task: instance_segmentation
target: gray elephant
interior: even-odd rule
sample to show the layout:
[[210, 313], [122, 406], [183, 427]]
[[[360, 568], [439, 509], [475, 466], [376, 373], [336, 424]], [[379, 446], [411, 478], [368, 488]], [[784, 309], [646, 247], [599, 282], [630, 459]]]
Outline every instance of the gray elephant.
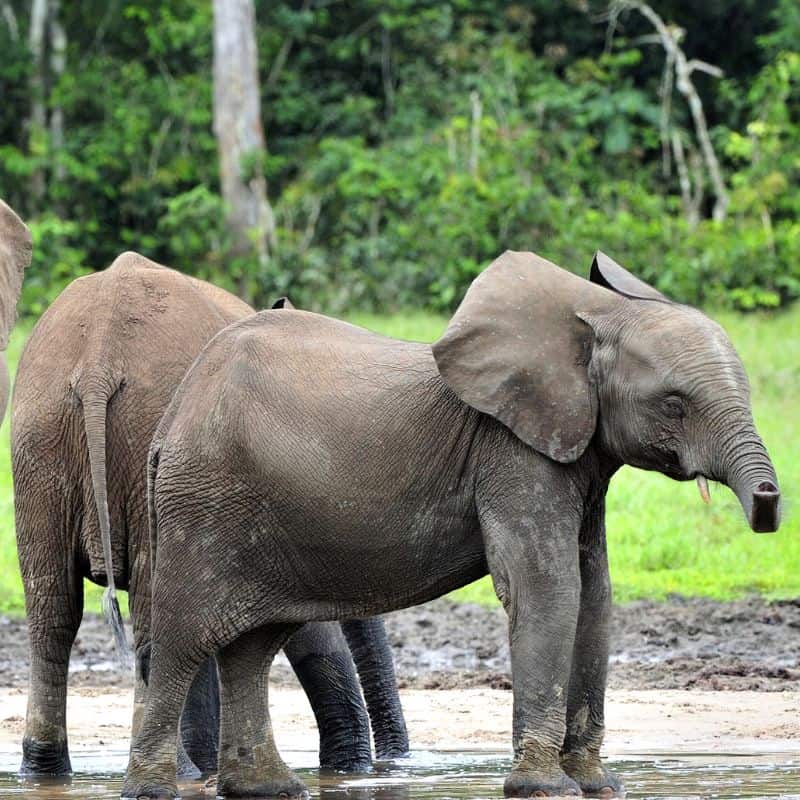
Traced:
[[0, 424], [3, 420], [8, 399], [10, 382], [5, 354], [11, 331], [16, 320], [16, 307], [22, 285], [24, 272], [31, 262], [32, 252], [32, 242], [30, 233], [27, 227], [12, 209], [0, 199]]
[[[121, 649], [127, 648], [115, 594], [116, 586], [127, 590], [139, 663], [133, 727], [135, 732], [143, 709], [150, 619], [150, 570], [146, 483], [147, 452], [154, 430], [180, 379], [205, 344], [222, 328], [253, 313], [251, 307], [219, 288], [164, 267], [134, 253], [125, 253], [106, 270], [74, 281], [43, 315], [26, 344], [18, 369], [13, 402], [12, 445], [18, 551], [25, 592], [30, 636], [30, 687], [21, 772], [25, 774], [65, 774], [71, 769], [64, 721], [69, 654], [82, 616], [84, 577], [107, 587], [106, 603]], [[348, 646], [337, 623], [312, 623], [287, 642], [286, 652], [309, 697], [320, 728], [320, 764], [339, 769], [363, 769], [371, 763], [369, 723]], [[381, 620], [351, 620], [343, 626], [362, 676], [379, 756], [392, 757], [406, 752], [408, 743], [387, 639]], [[200, 668], [183, 716], [182, 737], [191, 759], [203, 773], [214, 769], [217, 761], [218, 697], [213, 661]], [[184, 756], [184, 771], [193, 770]]]
[[602, 254], [596, 256], [588, 282], [530, 253], [505, 252], [475, 280], [444, 334], [433, 346], [392, 340], [314, 313], [260, 314], [228, 327], [207, 346], [182, 381], [155, 433], [149, 459], [150, 504], [154, 527], [153, 661], [148, 702], [141, 730], [133, 744], [122, 796], [175, 797], [175, 729], [194, 670], [211, 653], [217, 653], [222, 695], [218, 791], [226, 796], [300, 796], [306, 789], [281, 760], [272, 737], [266, 693], [269, 666], [277, 650], [305, 620], [325, 620], [383, 612], [427, 601], [488, 573], [508, 614], [513, 678], [513, 768], [504, 785], [507, 796], [554, 795], [620, 791], [621, 783], [601, 762], [611, 596], [604, 529], [604, 503], [609, 480], [624, 463], [661, 472], [677, 480], [718, 480], [733, 488], [754, 531], [774, 531], [780, 520], [776, 474], [751, 418], [748, 383], [742, 364], [721, 328], [698, 311], [670, 301]]

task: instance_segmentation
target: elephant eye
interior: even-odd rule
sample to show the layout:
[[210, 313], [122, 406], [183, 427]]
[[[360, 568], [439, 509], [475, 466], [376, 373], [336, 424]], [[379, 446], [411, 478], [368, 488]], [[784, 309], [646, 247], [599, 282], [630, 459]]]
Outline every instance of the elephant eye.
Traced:
[[667, 395], [662, 402], [662, 406], [664, 415], [673, 419], [679, 419], [685, 417], [685, 403], [681, 397], [674, 395]]

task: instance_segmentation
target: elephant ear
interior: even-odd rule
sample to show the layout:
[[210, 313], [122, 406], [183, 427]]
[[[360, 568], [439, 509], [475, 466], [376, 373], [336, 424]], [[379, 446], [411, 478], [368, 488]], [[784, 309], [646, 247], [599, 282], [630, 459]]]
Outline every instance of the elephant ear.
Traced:
[[16, 307], [22, 285], [24, 272], [31, 262], [32, 254], [32, 242], [30, 233], [27, 227], [12, 209], [0, 199], [0, 350], [5, 350], [16, 318]]
[[441, 339], [433, 344], [433, 355], [442, 378], [463, 402], [501, 421], [523, 442], [552, 459], [563, 463], [575, 461], [587, 446], [596, 428], [597, 396], [587, 373], [594, 336], [591, 329], [575, 312], [579, 309], [597, 307], [597, 295], [608, 295], [590, 283], [532, 253], [506, 251], [475, 279]]
[[667, 303], [672, 303], [669, 299], [645, 282], [635, 276], [603, 252], [598, 250], [594, 255], [590, 271], [590, 281], [624, 296], [634, 299], [654, 300]]
[[290, 301], [288, 297], [284, 296], [279, 298], [272, 304], [271, 309], [295, 309], [295, 307]]

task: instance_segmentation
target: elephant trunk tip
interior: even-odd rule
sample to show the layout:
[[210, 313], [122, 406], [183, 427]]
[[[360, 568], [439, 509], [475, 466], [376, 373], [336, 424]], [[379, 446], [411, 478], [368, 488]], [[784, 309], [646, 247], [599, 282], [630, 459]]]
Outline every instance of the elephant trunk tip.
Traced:
[[750, 524], [753, 531], [761, 533], [770, 533], [778, 530], [780, 522], [780, 492], [777, 486], [770, 481], [765, 481], [758, 484], [752, 495], [752, 504], [750, 516]]

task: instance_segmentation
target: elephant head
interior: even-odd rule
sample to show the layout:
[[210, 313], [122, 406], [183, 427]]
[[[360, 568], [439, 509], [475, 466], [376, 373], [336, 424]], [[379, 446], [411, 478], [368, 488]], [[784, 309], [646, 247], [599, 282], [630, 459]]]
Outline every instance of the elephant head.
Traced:
[[21, 289], [24, 271], [30, 263], [32, 254], [32, 243], [29, 229], [9, 206], [0, 199], [0, 422], [3, 418], [8, 398], [9, 380], [4, 354], [16, 317], [16, 305]]
[[748, 381], [740, 360], [722, 328], [696, 309], [674, 303], [603, 254], [596, 253], [588, 282], [533, 254], [508, 251], [495, 261], [474, 281], [442, 338], [433, 345], [434, 358], [445, 382], [467, 404], [498, 419], [528, 446], [561, 463], [577, 462], [590, 443], [613, 461], [657, 471], [679, 480], [696, 479], [706, 500], [708, 478], [725, 483], [735, 492], [753, 531], [777, 531], [780, 514], [776, 473], [751, 416]]

